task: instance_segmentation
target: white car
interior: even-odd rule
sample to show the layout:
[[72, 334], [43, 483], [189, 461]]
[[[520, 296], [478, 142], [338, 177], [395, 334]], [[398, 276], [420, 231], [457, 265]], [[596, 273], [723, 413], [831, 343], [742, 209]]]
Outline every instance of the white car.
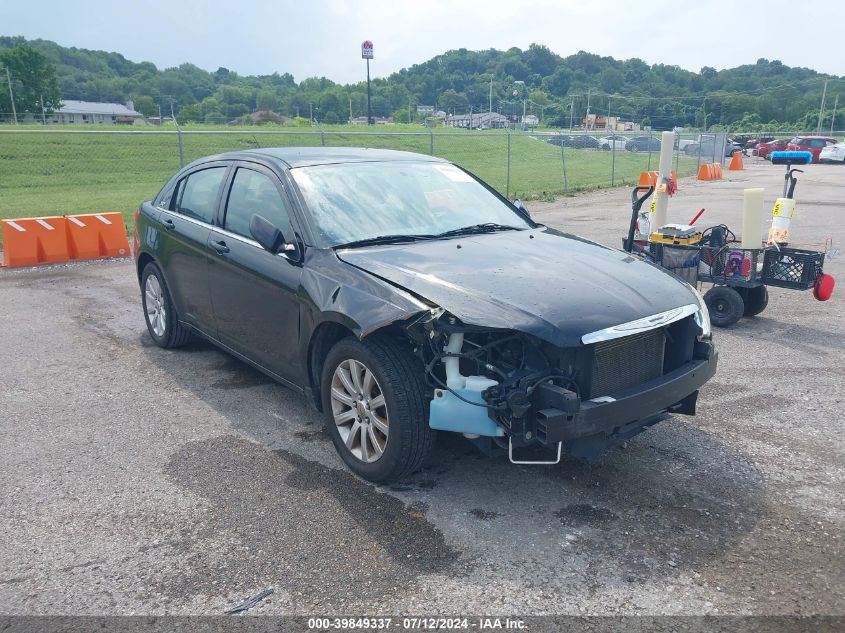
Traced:
[[821, 149], [819, 156], [819, 162], [837, 162], [845, 164], [845, 142], [828, 145]]
[[612, 149], [621, 150], [625, 150], [625, 145], [630, 139], [627, 137], [619, 135], [615, 136], [607, 136], [599, 139], [599, 148], [603, 150], [608, 150]]

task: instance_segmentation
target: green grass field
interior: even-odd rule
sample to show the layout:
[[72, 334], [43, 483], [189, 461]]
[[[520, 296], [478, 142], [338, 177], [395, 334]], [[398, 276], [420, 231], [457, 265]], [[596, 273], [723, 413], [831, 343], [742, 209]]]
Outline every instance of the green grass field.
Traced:
[[[138, 131], [122, 128], [118, 134], [100, 127], [92, 131], [47, 131], [39, 126], [30, 131], [8, 127], [0, 131], [0, 218], [8, 218], [113, 211], [122, 211], [131, 230], [132, 214], [141, 200], [150, 199], [179, 167], [177, 135], [171, 131]], [[466, 167], [504, 194], [508, 188], [508, 136], [501, 131], [473, 131], [435, 130], [432, 138], [421, 126], [394, 126], [362, 131], [362, 127], [338, 126], [324, 128], [322, 132], [307, 128], [272, 128], [271, 134], [263, 127], [234, 129], [205, 127], [189, 129], [183, 135], [186, 161], [225, 151], [257, 147], [284, 146], [354, 146], [413, 151], [428, 154], [433, 143], [433, 153]], [[560, 147], [519, 133], [510, 134], [510, 198], [537, 199], [611, 185], [612, 152], [565, 148], [563, 157], [566, 164], [566, 188]], [[633, 183], [649, 165], [649, 155], [616, 151], [614, 185]], [[681, 156], [678, 163], [679, 176], [693, 174], [697, 160]], [[650, 169], [657, 169], [657, 154], [651, 155]]]

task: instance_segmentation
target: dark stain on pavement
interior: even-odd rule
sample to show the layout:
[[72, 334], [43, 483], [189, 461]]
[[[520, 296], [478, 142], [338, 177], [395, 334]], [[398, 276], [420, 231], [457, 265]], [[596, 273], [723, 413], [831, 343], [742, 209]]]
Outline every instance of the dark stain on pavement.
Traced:
[[227, 355], [221, 364], [215, 368], [224, 375], [213, 383], [211, 387], [225, 390], [232, 389], [244, 389], [273, 383], [273, 380], [261, 372], [244, 363], [233, 357]]
[[[157, 595], [177, 596], [180, 601], [191, 595], [217, 595], [230, 592], [246, 594], [257, 586], [274, 586], [298, 606], [331, 609], [346, 608], [360, 599], [410, 590], [417, 576], [451, 570], [460, 556], [417, 507], [412, 507], [343, 471], [332, 469], [283, 450], [272, 451], [237, 436], [225, 436], [185, 444], [169, 461], [165, 473], [178, 485], [208, 501], [208, 509], [196, 514], [198, 539], [189, 554], [162, 561], [159, 573], [148, 581]], [[159, 531], [166, 526], [152, 526]]]
[[485, 510], [480, 508], [473, 508], [468, 513], [477, 519], [484, 521], [490, 521], [502, 515], [494, 511]]
[[573, 527], [590, 526], [601, 526], [619, 518], [616, 514], [605, 508], [582, 503], [580, 504], [571, 504], [560, 509], [554, 513], [562, 524]]

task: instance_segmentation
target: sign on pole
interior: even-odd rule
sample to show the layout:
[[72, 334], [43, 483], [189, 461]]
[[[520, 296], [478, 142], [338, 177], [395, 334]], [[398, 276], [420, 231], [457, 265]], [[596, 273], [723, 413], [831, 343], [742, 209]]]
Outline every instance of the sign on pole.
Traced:
[[362, 58], [365, 59], [373, 59], [373, 44], [370, 40], [366, 40], [361, 44]]

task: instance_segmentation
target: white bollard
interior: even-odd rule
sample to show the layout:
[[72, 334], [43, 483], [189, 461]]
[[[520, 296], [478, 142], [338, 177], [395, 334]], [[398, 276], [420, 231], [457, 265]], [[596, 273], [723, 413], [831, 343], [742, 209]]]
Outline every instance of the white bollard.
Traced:
[[650, 230], [654, 232], [667, 223], [668, 197], [668, 193], [663, 185], [664, 179], [668, 180], [671, 175], [671, 171], [675, 136], [674, 132], [662, 132], [659, 166], [659, 178], [654, 195], [654, 206], [651, 213]]
[[762, 246], [764, 231], [763, 224], [764, 192], [764, 188], [750, 188], [743, 191], [743, 208], [742, 241], [741, 245], [743, 249], [758, 249]]

